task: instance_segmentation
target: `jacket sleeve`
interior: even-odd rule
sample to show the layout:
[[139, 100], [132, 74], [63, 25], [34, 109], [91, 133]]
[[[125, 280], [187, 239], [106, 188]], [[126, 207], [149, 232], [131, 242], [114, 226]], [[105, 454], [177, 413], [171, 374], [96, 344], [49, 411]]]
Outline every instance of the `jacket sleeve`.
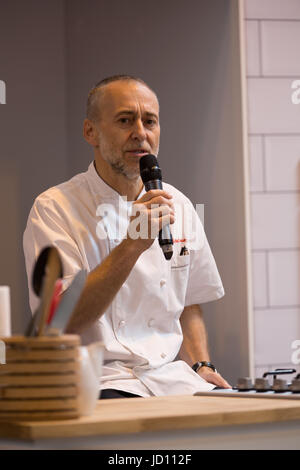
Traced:
[[23, 238], [23, 246], [27, 276], [29, 292], [29, 301], [32, 312], [36, 309], [39, 301], [32, 288], [32, 276], [35, 263], [42, 249], [47, 246], [54, 246], [58, 249], [63, 265], [63, 291], [69, 286], [77, 272], [83, 268], [82, 257], [78, 246], [69, 225], [67, 215], [62, 208], [53, 200], [50, 197], [41, 195], [36, 200], [30, 212]]

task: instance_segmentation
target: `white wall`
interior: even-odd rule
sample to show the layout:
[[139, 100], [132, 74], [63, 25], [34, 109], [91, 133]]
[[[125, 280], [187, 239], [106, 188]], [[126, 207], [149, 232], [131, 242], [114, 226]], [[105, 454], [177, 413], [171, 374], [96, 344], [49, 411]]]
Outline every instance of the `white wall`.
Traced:
[[300, 172], [300, 106], [292, 103], [291, 98], [293, 81], [300, 78], [300, 0], [245, 0], [245, 12], [247, 64], [250, 176], [252, 259], [253, 263], [255, 355], [256, 374], [275, 367], [296, 367], [291, 362], [291, 344], [293, 340], [300, 339], [300, 293], [299, 284], [300, 250], [299, 210]]

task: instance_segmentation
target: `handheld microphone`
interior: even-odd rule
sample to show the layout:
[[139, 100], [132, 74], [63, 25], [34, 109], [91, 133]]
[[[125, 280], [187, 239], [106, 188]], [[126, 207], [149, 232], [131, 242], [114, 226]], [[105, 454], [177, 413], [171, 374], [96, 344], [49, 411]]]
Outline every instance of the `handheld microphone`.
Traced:
[[[158, 164], [157, 158], [154, 155], [148, 154], [143, 156], [140, 160], [140, 172], [143, 183], [147, 192], [152, 189], [163, 189], [162, 184], [162, 177], [161, 170]], [[159, 235], [159, 243], [166, 259], [170, 260], [173, 254], [173, 241], [172, 236], [169, 225], [166, 225], [160, 230]]]

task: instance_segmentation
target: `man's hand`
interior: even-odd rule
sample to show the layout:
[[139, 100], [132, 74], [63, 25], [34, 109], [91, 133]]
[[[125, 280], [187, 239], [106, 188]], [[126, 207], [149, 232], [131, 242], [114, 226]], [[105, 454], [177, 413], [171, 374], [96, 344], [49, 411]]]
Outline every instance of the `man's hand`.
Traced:
[[232, 388], [232, 386], [228, 384], [228, 383], [218, 372], [214, 372], [211, 368], [204, 366], [199, 369], [197, 373], [204, 379], [208, 382], [222, 388]]
[[163, 190], [155, 189], [149, 191], [133, 203], [132, 210], [132, 214], [129, 225], [127, 235], [128, 239], [136, 240], [136, 243], [140, 246], [142, 251], [150, 247], [158, 235], [159, 231], [167, 224], [173, 224], [175, 220], [174, 207], [171, 194]]
[[[206, 330], [202, 314], [202, 311], [199, 305], [186, 306], [181, 316], [180, 320], [183, 333], [183, 342], [180, 350], [179, 357], [191, 366], [197, 361], [209, 361], [209, 354], [208, 350]], [[215, 372], [210, 367], [202, 366], [196, 373], [208, 382], [223, 388], [233, 388], [228, 383], [219, 373]]]

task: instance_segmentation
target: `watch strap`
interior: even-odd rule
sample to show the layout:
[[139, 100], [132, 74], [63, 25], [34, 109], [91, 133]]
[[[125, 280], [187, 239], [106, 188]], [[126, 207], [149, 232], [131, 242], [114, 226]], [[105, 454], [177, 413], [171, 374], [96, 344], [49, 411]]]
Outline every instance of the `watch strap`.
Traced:
[[217, 372], [216, 367], [210, 362], [204, 361], [200, 361], [193, 364], [192, 368], [196, 373], [202, 367], [207, 367], [211, 368], [214, 372]]

